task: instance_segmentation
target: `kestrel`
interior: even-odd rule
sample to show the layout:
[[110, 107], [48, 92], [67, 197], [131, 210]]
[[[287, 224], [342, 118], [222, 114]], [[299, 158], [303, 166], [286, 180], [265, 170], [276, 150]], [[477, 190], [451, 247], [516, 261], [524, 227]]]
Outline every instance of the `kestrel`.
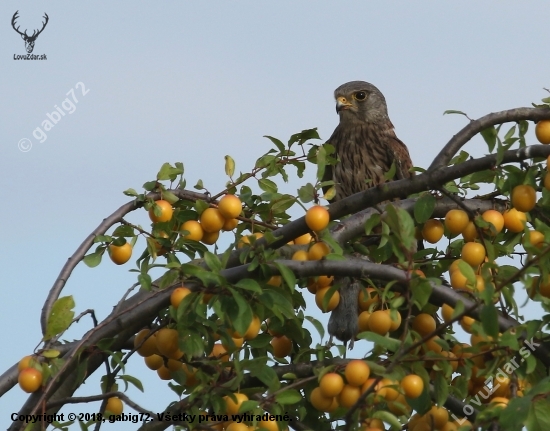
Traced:
[[353, 81], [342, 85], [335, 90], [336, 110], [340, 118], [340, 122], [327, 142], [334, 146], [339, 162], [334, 166], [326, 166], [324, 181], [334, 180], [336, 193], [333, 201], [339, 200], [387, 181], [384, 176], [395, 162], [395, 174], [391, 180], [408, 178], [413, 174], [409, 171], [413, 165], [407, 148], [403, 142], [397, 138], [393, 125], [389, 118], [385, 99], [383, 95], [376, 87], [369, 83], [361, 81]]
[[[388, 116], [386, 101], [382, 93], [372, 84], [361, 81], [353, 81], [342, 85], [335, 90], [336, 110], [340, 118], [340, 122], [327, 143], [334, 146], [338, 162], [335, 166], [326, 166], [323, 181], [335, 181], [335, 195], [331, 202], [340, 200], [388, 181], [410, 178], [413, 174], [410, 170], [413, 165], [407, 147], [395, 134], [393, 125]], [[328, 326], [329, 334], [346, 343], [351, 339], [350, 348], [358, 331], [357, 313], [358, 309], [358, 296], [361, 286], [359, 280], [343, 277], [335, 278], [335, 284], [339, 284], [340, 302], [331, 315]], [[395, 164], [395, 173], [391, 179], [387, 180], [385, 176]]]

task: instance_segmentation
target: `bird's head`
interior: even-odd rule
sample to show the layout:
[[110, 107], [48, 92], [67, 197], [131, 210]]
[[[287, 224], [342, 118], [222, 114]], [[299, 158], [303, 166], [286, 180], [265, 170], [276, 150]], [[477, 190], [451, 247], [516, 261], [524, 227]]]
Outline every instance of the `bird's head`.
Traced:
[[352, 81], [342, 85], [335, 90], [334, 94], [336, 101], [336, 110], [340, 117], [340, 122], [351, 123], [379, 122], [388, 118], [387, 108], [385, 99], [381, 92], [372, 84], [362, 81]]

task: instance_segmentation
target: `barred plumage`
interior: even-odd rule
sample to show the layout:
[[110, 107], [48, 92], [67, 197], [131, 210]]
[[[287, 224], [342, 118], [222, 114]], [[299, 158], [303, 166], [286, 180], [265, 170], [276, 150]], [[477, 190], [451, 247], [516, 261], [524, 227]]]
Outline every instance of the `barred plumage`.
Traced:
[[[372, 84], [361, 81], [352, 81], [337, 88], [334, 94], [337, 102], [336, 109], [341, 121], [327, 142], [335, 147], [336, 154], [339, 161], [335, 166], [327, 166], [323, 180], [335, 182], [335, 195], [332, 201], [340, 200], [386, 182], [384, 174], [388, 173], [395, 162], [395, 174], [391, 180], [409, 178], [414, 174], [409, 171], [413, 166], [407, 147], [395, 136], [394, 127], [389, 118], [385, 99], [381, 92]], [[345, 277], [335, 279], [335, 283], [339, 284], [340, 302], [329, 318], [328, 333], [346, 343], [350, 340], [350, 349], [358, 329], [357, 315], [358, 309], [358, 293], [360, 289], [360, 281]]]
[[[396, 166], [394, 180], [408, 178], [413, 174], [409, 170], [413, 167], [407, 147], [399, 140], [395, 134], [393, 125], [389, 119], [385, 99], [381, 92], [371, 84], [360, 81], [354, 81], [343, 85], [334, 91], [337, 102], [337, 111], [340, 116], [340, 123], [327, 142], [335, 147], [339, 163], [333, 167], [327, 166], [325, 173], [324, 180], [334, 180], [336, 192], [334, 201], [339, 200], [385, 182], [384, 176], [390, 169], [394, 162]], [[363, 100], [357, 100], [358, 96], [366, 95]]]

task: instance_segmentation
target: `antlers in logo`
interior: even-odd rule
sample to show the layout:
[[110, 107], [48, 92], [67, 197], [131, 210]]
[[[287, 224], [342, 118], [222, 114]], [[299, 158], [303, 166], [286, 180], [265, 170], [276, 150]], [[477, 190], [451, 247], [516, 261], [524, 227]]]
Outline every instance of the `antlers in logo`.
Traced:
[[12, 26], [17, 33], [19, 33], [25, 42], [25, 48], [28, 53], [32, 53], [34, 47], [35, 41], [39, 34], [43, 31], [47, 24], [49, 19], [48, 14], [47, 16], [46, 12], [43, 18], [45, 18], [45, 22], [41, 23], [43, 24], [42, 29], [38, 30], [34, 30], [31, 36], [27, 35], [26, 29], [23, 34], [19, 29], [19, 25], [17, 28], [15, 27], [18, 16], [18, 11], [16, 11], [12, 18]]

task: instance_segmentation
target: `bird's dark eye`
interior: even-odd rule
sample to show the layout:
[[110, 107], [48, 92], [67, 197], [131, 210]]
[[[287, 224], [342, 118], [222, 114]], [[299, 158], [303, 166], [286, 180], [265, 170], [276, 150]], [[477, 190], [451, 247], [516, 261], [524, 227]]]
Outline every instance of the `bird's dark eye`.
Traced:
[[354, 98], [359, 101], [361, 101], [365, 100], [366, 96], [367, 96], [366, 92], [362, 91], [361, 91], [354, 93]]

